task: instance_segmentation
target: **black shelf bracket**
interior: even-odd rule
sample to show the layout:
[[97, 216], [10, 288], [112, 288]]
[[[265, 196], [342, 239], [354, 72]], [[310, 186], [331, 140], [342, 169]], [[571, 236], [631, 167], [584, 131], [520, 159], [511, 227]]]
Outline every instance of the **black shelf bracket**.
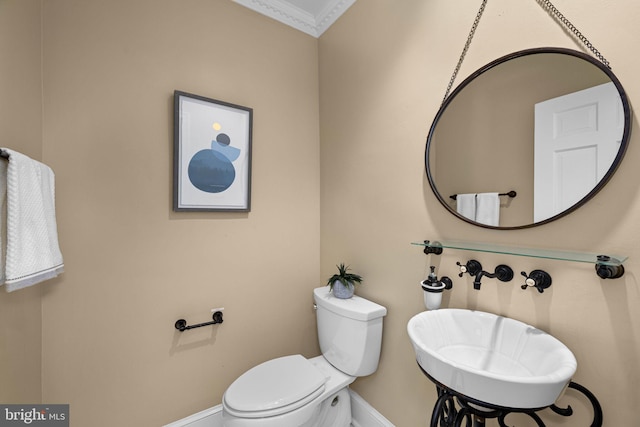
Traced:
[[[598, 255], [597, 258], [598, 261], [595, 266], [596, 272], [599, 277], [603, 279], [612, 279], [619, 278], [623, 276], [625, 271], [624, 266], [617, 260], [607, 255]], [[613, 265], [609, 264], [613, 261], [617, 265]]]
[[442, 254], [443, 250], [443, 248], [440, 244], [439, 242], [434, 242], [432, 243], [428, 240], [424, 240], [424, 252], [426, 255], [433, 254], [438, 255]]

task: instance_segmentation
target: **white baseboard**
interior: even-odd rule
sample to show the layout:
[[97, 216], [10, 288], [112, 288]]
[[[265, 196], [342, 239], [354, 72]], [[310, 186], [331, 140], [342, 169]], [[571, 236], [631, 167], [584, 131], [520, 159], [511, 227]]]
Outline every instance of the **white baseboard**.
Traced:
[[163, 426], [164, 427], [222, 427], [222, 405], [218, 405], [207, 409], [182, 419]]
[[367, 402], [362, 397], [352, 390], [350, 390], [352, 415], [352, 423], [353, 427], [396, 427]]
[[[390, 422], [353, 390], [350, 390], [352, 417], [352, 423], [353, 427], [396, 427]], [[167, 424], [162, 427], [222, 427], [222, 404], [217, 406], [207, 409], [177, 421]]]

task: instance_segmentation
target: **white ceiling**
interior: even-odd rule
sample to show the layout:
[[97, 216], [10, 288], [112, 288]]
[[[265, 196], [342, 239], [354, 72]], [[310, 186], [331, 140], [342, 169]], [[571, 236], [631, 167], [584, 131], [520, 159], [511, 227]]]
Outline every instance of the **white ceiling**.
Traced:
[[232, 0], [235, 2], [315, 37], [318, 37], [336, 21], [356, 0]]

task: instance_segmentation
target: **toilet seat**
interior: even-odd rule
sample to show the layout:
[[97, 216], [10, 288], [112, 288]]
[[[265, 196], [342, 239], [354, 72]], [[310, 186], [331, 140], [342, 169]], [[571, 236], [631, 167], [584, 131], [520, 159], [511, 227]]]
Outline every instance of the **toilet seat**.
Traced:
[[244, 418], [261, 418], [274, 416], [289, 412], [301, 407], [312, 401], [323, 393], [327, 379], [310, 361], [300, 355], [293, 355], [278, 358], [265, 362], [247, 371], [232, 383], [223, 396], [224, 409], [231, 415]]

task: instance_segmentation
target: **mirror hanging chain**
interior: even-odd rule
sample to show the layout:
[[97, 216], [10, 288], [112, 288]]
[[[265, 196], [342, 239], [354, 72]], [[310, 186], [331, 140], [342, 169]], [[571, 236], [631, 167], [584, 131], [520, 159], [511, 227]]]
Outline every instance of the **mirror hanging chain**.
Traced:
[[[611, 69], [609, 62], [603, 56], [593, 45], [549, 0], [535, 0], [540, 4], [542, 8], [551, 12], [577, 39], [581, 41], [592, 54], [608, 68]], [[448, 84], [442, 104], [446, 101], [453, 86], [455, 80], [463, 62], [485, 8], [488, 0], [482, 0], [481, 4], [470, 31], [460, 57]]]
[[474, 21], [468, 36], [460, 57], [451, 77], [448, 85], [443, 99], [442, 103], [443, 105], [448, 97], [454, 82], [465, 57], [472, 40], [474, 36], [475, 32], [483, 13], [488, 0], [483, 0], [479, 9], [477, 13]]
[[609, 63], [597, 49], [593, 45], [571, 22], [552, 4], [550, 0], [536, 0], [542, 7], [551, 11], [561, 23], [571, 31], [575, 36], [579, 40], [592, 52], [594, 56], [604, 64], [607, 68], [612, 69]]

